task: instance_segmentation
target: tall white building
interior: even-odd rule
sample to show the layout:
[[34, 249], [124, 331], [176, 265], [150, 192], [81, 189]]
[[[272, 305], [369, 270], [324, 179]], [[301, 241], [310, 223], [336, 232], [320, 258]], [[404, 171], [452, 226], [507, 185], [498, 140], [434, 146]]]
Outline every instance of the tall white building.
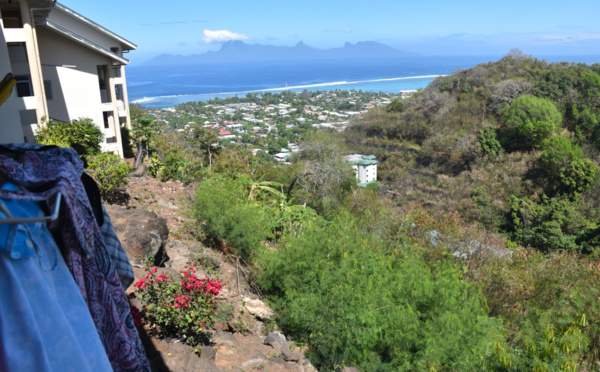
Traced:
[[124, 66], [129, 63], [123, 54], [138, 47], [134, 44], [78, 13], [52, 0], [0, 0], [0, 79], [11, 71], [18, 82], [10, 97], [0, 109], [0, 142], [33, 142], [37, 127], [44, 118], [68, 122], [82, 117], [91, 118], [104, 134], [103, 151], [111, 151], [123, 156], [120, 127], [130, 125], [129, 106]]
[[357, 182], [359, 186], [364, 187], [368, 184], [377, 181], [377, 166], [378, 162], [373, 155], [351, 154], [346, 156], [347, 161], [352, 165], [352, 167], [355, 171]]

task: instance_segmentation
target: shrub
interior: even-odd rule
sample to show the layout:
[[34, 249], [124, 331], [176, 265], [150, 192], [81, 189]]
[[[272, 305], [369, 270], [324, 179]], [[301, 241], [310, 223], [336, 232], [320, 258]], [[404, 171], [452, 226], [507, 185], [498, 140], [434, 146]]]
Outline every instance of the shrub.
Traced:
[[[304, 233], [286, 238], [278, 251], [264, 251], [259, 262], [262, 271], [259, 282], [265, 291], [275, 297], [275, 305], [279, 312], [278, 323], [299, 340], [308, 344], [311, 361], [327, 371], [345, 365], [353, 365], [364, 371], [431, 370], [455, 370], [460, 371], [483, 370], [496, 351], [503, 344], [502, 327], [500, 320], [487, 317], [483, 299], [472, 286], [461, 281], [459, 272], [448, 264], [438, 263], [431, 267], [411, 248], [382, 238], [380, 234], [363, 232], [347, 214], [333, 221], [307, 225]], [[391, 245], [396, 248], [395, 254], [384, 254]]]
[[511, 210], [509, 216], [509, 225], [513, 231], [513, 236], [524, 245], [529, 245], [543, 251], [580, 250], [581, 239], [587, 231], [596, 227], [595, 223], [584, 216], [576, 204], [565, 197], [548, 198], [544, 196], [539, 204], [533, 202], [527, 198], [520, 199], [512, 195], [509, 200]]
[[181, 272], [181, 279], [175, 280], [164, 275], [157, 275], [157, 267], [150, 268], [152, 263], [148, 263], [146, 277], [137, 281], [134, 285], [137, 289], [133, 296], [139, 298], [143, 305], [140, 315], [152, 324], [158, 326], [161, 332], [165, 336], [185, 337], [185, 343], [195, 345], [202, 341], [208, 341], [208, 335], [207, 331], [213, 327], [215, 321], [217, 309], [215, 305], [215, 299], [219, 294], [224, 284], [219, 280], [213, 280], [208, 277], [200, 278], [196, 275], [196, 263], [192, 264]]
[[587, 189], [595, 180], [598, 174], [598, 167], [590, 161], [582, 158], [583, 154], [582, 149], [578, 146], [572, 144], [570, 140], [560, 136], [556, 136], [551, 139], [544, 142], [545, 149], [540, 156], [540, 166], [543, 168], [547, 175], [551, 192], [556, 193], [572, 194], [575, 195]]
[[271, 237], [274, 229], [275, 212], [269, 207], [256, 200], [249, 200], [244, 182], [225, 179], [215, 178], [201, 183], [198, 187], [195, 194], [196, 205], [193, 213], [199, 223], [206, 223], [203, 227], [204, 232], [227, 252], [234, 253], [249, 261], [255, 253], [261, 242]]
[[527, 249], [518, 248], [514, 252], [512, 259], [493, 262], [483, 265], [480, 270], [470, 272], [469, 274], [478, 276], [476, 280], [487, 299], [490, 315], [503, 318], [507, 327], [509, 341], [518, 350], [511, 371], [527, 371], [536, 370], [553, 371], [597, 370], [599, 356], [597, 351], [600, 338], [600, 304], [598, 300], [600, 289], [596, 284], [600, 278], [597, 261], [578, 256], [571, 252], [542, 253]]
[[105, 153], [89, 157], [88, 162], [89, 169], [93, 171], [92, 176], [98, 184], [101, 196], [105, 200], [109, 202], [116, 202], [119, 195], [120, 188], [128, 184], [128, 180], [127, 176], [131, 172], [132, 168], [129, 164], [125, 163], [118, 155], [110, 153]]
[[551, 101], [530, 95], [521, 95], [513, 101], [511, 105], [506, 107], [503, 111], [506, 126], [512, 133], [512, 140], [521, 145], [527, 148], [539, 148], [542, 144], [551, 134], [555, 133], [562, 123], [562, 116], [555, 106]]
[[80, 118], [69, 123], [51, 120], [45, 126], [41, 126], [36, 133], [36, 142], [45, 145], [53, 145], [61, 147], [70, 147], [76, 150], [79, 155], [94, 155], [100, 153], [100, 144], [104, 137], [100, 129], [95, 125], [91, 119], [87, 118]]
[[498, 141], [496, 131], [494, 127], [489, 126], [484, 129], [479, 131], [479, 134], [477, 139], [480, 148], [483, 153], [491, 157], [496, 157], [500, 152], [502, 148], [500, 142]]
[[371, 182], [373, 183], [369, 183], [366, 187], [366, 190], [368, 190], [378, 194], [381, 193], [382, 187], [381, 189], [381, 185], [377, 182]]

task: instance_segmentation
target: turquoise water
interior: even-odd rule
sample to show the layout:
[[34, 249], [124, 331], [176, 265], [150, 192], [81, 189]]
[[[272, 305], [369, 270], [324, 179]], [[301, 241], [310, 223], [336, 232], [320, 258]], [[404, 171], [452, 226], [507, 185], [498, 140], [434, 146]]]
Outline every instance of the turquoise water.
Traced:
[[[258, 62], [203, 64], [188, 66], [141, 66], [127, 67], [127, 74], [129, 98], [131, 102], [138, 102], [149, 108], [164, 108], [191, 101], [205, 101], [216, 97], [243, 96], [250, 92], [276, 92], [291, 90], [296, 92], [322, 90], [356, 90], [397, 93], [403, 90], [414, 90], [425, 87], [437, 76], [451, 74], [458, 68], [467, 69], [482, 63], [499, 60], [502, 56], [454, 56], [452, 57], [418, 57], [375, 59], [327, 60], [288, 62]], [[543, 57], [549, 62], [561, 61], [591, 63], [600, 62], [600, 56]]]

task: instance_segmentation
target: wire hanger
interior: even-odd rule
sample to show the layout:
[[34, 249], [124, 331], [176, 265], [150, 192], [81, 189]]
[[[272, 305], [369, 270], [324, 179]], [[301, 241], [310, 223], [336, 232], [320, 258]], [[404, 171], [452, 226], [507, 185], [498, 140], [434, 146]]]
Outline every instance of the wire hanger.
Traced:
[[56, 202], [54, 210], [52, 214], [47, 216], [37, 217], [31, 217], [17, 218], [13, 217], [8, 209], [0, 198], [0, 211], [9, 218], [0, 218], [0, 224], [21, 224], [25, 223], [48, 222], [53, 221], [57, 219], [59, 214], [60, 205], [62, 196], [60, 192], [57, 192], [56, 197]]

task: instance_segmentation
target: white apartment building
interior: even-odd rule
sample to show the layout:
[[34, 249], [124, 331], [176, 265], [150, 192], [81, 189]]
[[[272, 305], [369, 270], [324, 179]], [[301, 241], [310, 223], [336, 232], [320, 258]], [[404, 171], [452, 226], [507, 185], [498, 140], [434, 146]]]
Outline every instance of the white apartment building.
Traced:
[[351, 164], [355, 172], [358, 186], [362, 187], [366, 187], [367, 184], [377, 181], [377, 167], [378, 161], [376, 160], [374, 155], [351, 154], [346, 156], [346, 160]]
[[10, 97], [0, 109], [0, 142], [32, 142], [38, 125], [42, 123], [44, 118], [67, 122], [81, 118], [90, 118], [104, 133], [103, 151], [111, 151], [123, 156], [120, 128], [124, 126], [130, 127], [129, 106], [124, 66], [130, 62], [123, 55], [137, 46], [80, 14], [52, 0], [0, 0], [0, 79], [11, 71], [18, 82]]

